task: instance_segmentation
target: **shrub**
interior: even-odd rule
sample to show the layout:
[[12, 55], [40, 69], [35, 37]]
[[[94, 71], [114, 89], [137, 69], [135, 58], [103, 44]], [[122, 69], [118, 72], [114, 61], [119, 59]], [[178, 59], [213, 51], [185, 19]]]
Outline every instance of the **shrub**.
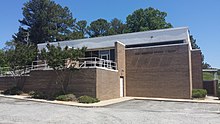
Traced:
[[207, 94], [207, 91], [204, 89], [193, 89], [192, 92], [192, 97], [195, 98], [205, 98]]
[[30, 91], [29, 94], [31, 97], [31, 98], [42, 99], [46, 99], [47, 97], [45, 93], [37, 91]]
[[31, 96], [33, 96], [35, 93], [35, 91], [30, 91], [28, 94]]
[[60, 95], [56, 97], [56, 100], [65, 101], [76, 101], [77, 100], [74, 94], [68, 94], [64, 95]]
[[96, 98], [95, 98], [88, 96], [82, 96], [78, 98], [79, 103], [95, 103], [101, 101], [99, 100]]
[[55, 100], [56, 98], [57, 97], [61, 95], [66, 95], [64, 92], [60, 91], [56, 92], [54, 92], [49, 94], [49, 96]]
[[4, 95], [19, 95], [23, 93], [23, 92], [20, 88], [16, 87], [12, 87], [12, 88], [6, 90], [2, 92]]

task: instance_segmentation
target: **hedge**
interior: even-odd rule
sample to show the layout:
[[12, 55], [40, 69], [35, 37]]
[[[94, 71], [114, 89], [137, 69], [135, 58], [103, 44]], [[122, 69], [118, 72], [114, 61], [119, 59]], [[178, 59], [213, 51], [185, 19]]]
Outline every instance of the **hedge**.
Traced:
[[205, 98], [207, 94], [207, 91], [204, 89], [193, 89], [192, 92], [192, 97], [195, 98]]
[[101, 101], [99, 100], [96, 98], [95, 98], [88, 96], [82, 96], [78, 98], [79, 103], [95, 103]]

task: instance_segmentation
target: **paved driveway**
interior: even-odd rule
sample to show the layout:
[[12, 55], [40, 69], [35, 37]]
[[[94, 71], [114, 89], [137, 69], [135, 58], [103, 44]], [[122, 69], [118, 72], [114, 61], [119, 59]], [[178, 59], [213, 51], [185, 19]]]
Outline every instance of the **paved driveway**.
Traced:
[[102, 124], [129, 124], [146, 123], [153, 124], [151, 123], [162, 124], [220, 124], [220, 104], [189, 103], [175, 102], [161, 102], [157, 101], [135, 100], [129, 101], [122, 103], [102, 108], [81, 108], [69, 106], [51, 104], [18, 100], [5, 98], [0, 97], [0, 124], [18, 123], [21, 124], [32, 124], [37, 123], [41, 124], [46, 123], [69, 124], [73, 123], [80, 124], [91, 124], [89, 123]]

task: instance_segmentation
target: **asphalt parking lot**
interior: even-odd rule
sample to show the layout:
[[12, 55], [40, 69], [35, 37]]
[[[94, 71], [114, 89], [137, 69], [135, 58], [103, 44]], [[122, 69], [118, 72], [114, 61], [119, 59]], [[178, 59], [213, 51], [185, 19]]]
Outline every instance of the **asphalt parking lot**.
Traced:
[[82, 108], [70, 106], [43, 103], [12, 99], [0, 97], [0, 124], [49, 124], [75, 124], [73, 123], [80, 124], [136, 124], [140, 123], [159, 124], [220, 124], [220, 104], [191, 103], [175, 102], [152, 101], [144, 100], [133, 100], [105, 107], [99, 108]]

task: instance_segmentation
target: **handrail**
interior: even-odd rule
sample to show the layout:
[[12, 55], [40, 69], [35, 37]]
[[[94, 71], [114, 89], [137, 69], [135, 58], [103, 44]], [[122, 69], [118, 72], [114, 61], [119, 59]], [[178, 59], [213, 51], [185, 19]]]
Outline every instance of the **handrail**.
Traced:
[[[44, 60], [37, 60], [39, 61], [34, 61], [33, 60], [32, 65], [28, 65], [24, 67], [14, 67], [17, 68], [13, 70], [12, 68], [8, 67], [0, 67], [0, 76], [5, 75], [25, 75], [29, 74], [31, 70], [42, 70], [51, 69], [48, 65], [46, 61]], [[117, 63], [112, 61], [113, 60], [107, 60], [96, 57], [88, 57], [86, 58], [80, 58], [75, 62], [78, 62], [78, 65], [74, 68], [95, 68], [99, 67], [113, 70], [117, 70]], [[69, 66], [67, 63], [66, 68], [70, 67]], [[36, 65], [33, 63], [37, 63]], [[73, 62], [69, 63], [72, 64], [72, 63]], [[68, 60], [67, 58], [66, 61]], [[38, 64], [41, 63], [43, 64]]]
[[79, 58], [80, 66], [80, 68], [84, 68], [95, 67], [101, 67], [109, 69], [117, 70], [117, 63], [112, 61], [113, 60], [107, 60], [96, 57], [89, 57], [85, 58]]
[[[16, 76], [21, 75], [27, 75], [29, 74], [31, 70], [40, 70], [47, 69], [49, 68], [47, 64], [43, 64], [35, 65], [31, 64], [33, 65], [27, 65], [24, 67], [20, 67], [18, 66], [14, 68], [16, 69], [13, 69], [9, 67], [0, 67], [0, 76], [1, 76], [10, 75], [8, 76], [12, 75]], [[6, 69], [8, 70], [3, 70]]]

